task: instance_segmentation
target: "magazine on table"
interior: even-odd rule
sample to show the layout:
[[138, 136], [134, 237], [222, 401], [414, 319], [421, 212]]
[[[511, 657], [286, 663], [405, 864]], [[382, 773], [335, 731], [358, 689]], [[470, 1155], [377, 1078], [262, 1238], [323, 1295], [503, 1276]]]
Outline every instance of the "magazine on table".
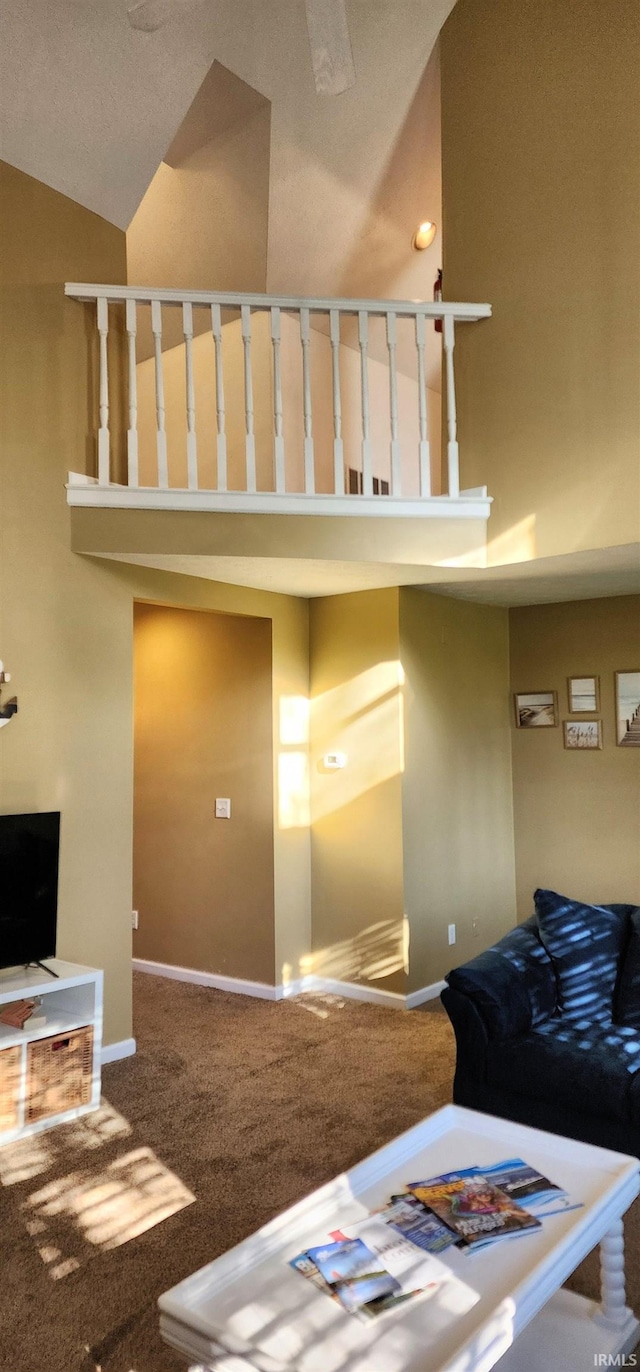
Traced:
[[540, 1220], [511, 1199], [482, 1173], [473, 1169], [466, 1169], [462, 1172], [447, 1174], [440, 1178], [409, 1183], [408, 1188], [426, 1207], [434, 1212], [470, 1248], [494, 1243], [507, 1236], [520, 1235], [530, 1230], [540, 1228]]
[[389, 1202], [377, 1213], [382, 1221], [394, 1228], [412, 1243], [430, 1253], [439, 1253], [452, 1246], [460, 1246], [462, 1241], [435, 1213], [427, 1209], [419, 1199], [409, 1192], [391, 1196]]
[[476, 1173], [483, 1175], [512, 1199], [540, 1219], [559, 1213], [581, 1207], [583, 1203], [574, 1201], [566, 1190], [551, 1181], [545, 1176], [520, 1158], [513, 1158], [485, 1167], [468, 1169], [469, 1174]]
[[308, 1249], [291, 1260], [289, 1265], [339, 1302], [344, 1309], [366, 1321], [393, 1310], [411, 1298], [433, 1296], [446, 1285], [448, 1302], [461, 1313], [469, 1307], [468, 1289], [435, 1257], [423, 1251], [375, 1214], [330, 1234], [331, 1242]]
[[465, 1168], [408, 1184], [405, 1193], [393, 1194], [385, 1204], [366, 1218], [330, 1233], [326, 1243], [309, 1248], [290, 1261], [289, 1265], [349, 1312], [367, 1321], [396, 1308], [413, 1297], [433, 1295], [448, 1282], [447, 1301], [461, 1312], [469, 1308], [468, 1289], [437, 1256], [454, 1246], [468, 1254], [498, 1242], [538, 1232], [544, 1219], [582, 1206], [568, 1192], [520, 1158], [510, 1158], [491, 1165]]

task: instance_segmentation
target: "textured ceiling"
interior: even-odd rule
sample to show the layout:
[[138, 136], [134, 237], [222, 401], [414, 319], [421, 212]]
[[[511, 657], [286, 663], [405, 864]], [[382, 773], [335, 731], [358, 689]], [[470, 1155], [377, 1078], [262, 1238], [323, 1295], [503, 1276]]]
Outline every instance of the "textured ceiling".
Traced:
[[[329, 149], [340, 143], [340, 124], [355, 140], [364, 116], [364, 130], [368, 119], [363, 89], [373, 98], [380, 86], [379, 66], [386, 53], [392, 87], [387, 99], [390, 133], [393, 137], [407, 110], [399, 108], [404, 91], [397, 75], [404, 74], [408, 102], [453, 0], [362, 0], [349, 0], [349, 14], [360, 86], [335, 99], [315, 95], [302, 0], [195, 0], [187, 6], [177, 3], [172, 17], [154, 34], [133, 30], [127, 19], [127, 0], [13, 0], [3, 6], [0, 57], [0, 157], [122, 227], [127, 226], [215, 58], [283, 110], [286, 123], [294, 100], [297, 127], [314, 126], [314, 146]], [[393, 71], [399, 59], [402, 73]]]
[[578, 600], [640, 593], [640, 544], [618, 547], [485, 569], [457, 570], [429, 567], [287, 558], [191, 556], [152, 554], [114, 555], [116, 560], [252, 588], [309, 598], [383, 587], [405, 585], [422, 586], [426, 590], [483, 603], [510, 606]]

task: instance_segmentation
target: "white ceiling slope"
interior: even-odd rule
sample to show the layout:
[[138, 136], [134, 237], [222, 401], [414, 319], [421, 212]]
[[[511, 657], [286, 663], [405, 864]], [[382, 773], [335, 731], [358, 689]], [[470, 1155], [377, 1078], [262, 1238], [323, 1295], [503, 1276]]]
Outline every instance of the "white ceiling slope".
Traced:
[[0, 157], [123, 228], [127, 227], [214, 59], [218, 60], [268, 98], [292, 131], [291, 157], [294, 161], [295, 125], [306, 130], [302, 140], [305, 149], [336, 149], [332, 174], [341, 176], [342, 139], [349, 137], [366, 153], [368, 113], [383, 97], [387, 107], [389, 143], [400, 134], [413, 93], [454, 0], [347, 0], [357, 78], [355, 86], [339, 97], [316, 95], [309, 53], [303, 0], [196, 0], [186, 10], [177, 5], [174, 16], [154, 34], [134, 30], [127, 20], [127, 0], [10, 0], [3, 6], [0, 57]]

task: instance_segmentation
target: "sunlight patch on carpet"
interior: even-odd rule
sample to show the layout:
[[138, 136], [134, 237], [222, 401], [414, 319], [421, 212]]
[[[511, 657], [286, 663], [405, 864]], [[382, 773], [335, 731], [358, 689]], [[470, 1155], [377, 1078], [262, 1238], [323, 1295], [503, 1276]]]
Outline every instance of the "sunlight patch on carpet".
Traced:
[[66, 1146], [79, 1147], [90, 1151], [114, 1140], [131, 1134], [131, 1124], [112, 1106], [103, 1098], [98, 1109], [82, 1117], [65, 1127], [64, 1140]]
[[105, 1250], [113, 1249], [137, 1237], [195, 1201], [195, 1197], [172, 1172], [159, 1161], [151, 1148], [142, 1147], [132, 1151], [100, 1171], [90, 1173], [77, 1171], [50, 1183], [33, 1194], [23, 1207], [30, 1217], [48, 1221], [69, 1220], [87, 1243]]
[[46, 1172], [71, 1148], [91, 1151], [131, 1134], [131, 1125], [116, 1109], [103, 1099], [99, 1107], [87, 1115], [44, 1134], [36, 1134], [7, 1144], [0, 1148], [0, 1185], [7, 1187], [29, 1180]]
[[29, 1180], [47, 1170], [52, 1165], [53, 1157], [48, 1138], [41, 1135], [36, 1135], [4, 1145], [0, 1150], [0, 1184], [6, 1187]]

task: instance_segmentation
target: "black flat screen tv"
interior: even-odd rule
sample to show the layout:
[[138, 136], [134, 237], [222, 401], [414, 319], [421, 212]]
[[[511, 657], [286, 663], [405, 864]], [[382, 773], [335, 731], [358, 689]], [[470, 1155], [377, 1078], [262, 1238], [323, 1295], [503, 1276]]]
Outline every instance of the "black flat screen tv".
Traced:
[[0, 815], [0, 967], [4, 968], [40, 962], [55, 955], [56, 939], [60, 812], [16, 815]]

